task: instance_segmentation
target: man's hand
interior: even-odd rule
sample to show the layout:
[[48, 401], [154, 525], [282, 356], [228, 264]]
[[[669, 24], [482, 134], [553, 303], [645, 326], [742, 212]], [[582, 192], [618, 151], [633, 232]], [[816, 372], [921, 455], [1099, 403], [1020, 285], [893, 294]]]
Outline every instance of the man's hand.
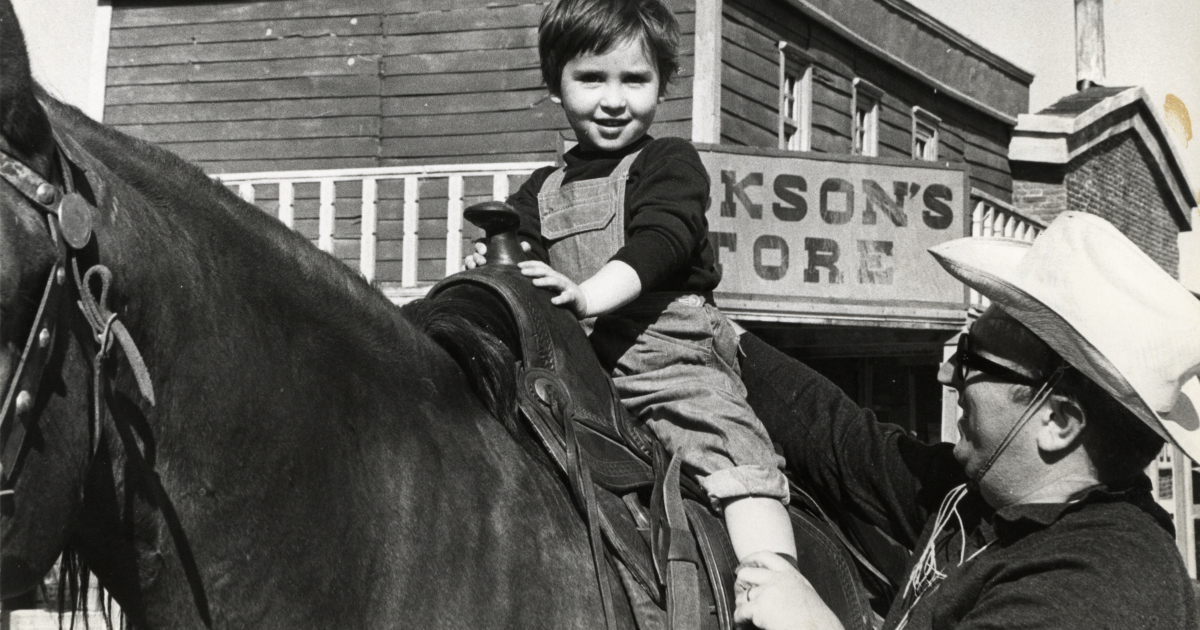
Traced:
[[839, 620], [820, 598], [809, 582], [786, 560], [772, 552], [760, 552], [748, 556], [736, 570], [734, 623], [740, 628], [758, 628], [762, 630], [844, 630]]
[[570, 309], [579, 320], [588, 316], [588, 300], [584, 293], [577, 284], [562, 274], [541, 261], [526, 261], [519, 263], [522, 275], [531, 278], [534, 285], [557, 293], [551, 300], [552, 304]]

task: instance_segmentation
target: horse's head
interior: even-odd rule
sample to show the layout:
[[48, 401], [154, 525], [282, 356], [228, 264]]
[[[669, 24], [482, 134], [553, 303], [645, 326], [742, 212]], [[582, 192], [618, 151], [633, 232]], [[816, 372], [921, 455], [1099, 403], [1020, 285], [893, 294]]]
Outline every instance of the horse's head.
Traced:
[[[0, 507], [2, 540], [0, 572], [0, 597], [7, 598], [29, 590], [39, 583], [67, 542], [69, 519], [78, 511], [89, 440], [85, 362], [78, 360], [79, 349], [59, 317], [73, 299], [63, 265], [64, 261], [53, 221], [54, 207], [62, 197], [63, 172], [57, 162], [55, 144], [47, 116], [36, 99], [23, 40], [11, 3], [0, 1], [0, 175], [0, 339], [0, 376], [5, 406], [0, 435]], [[81, 384], [67, 389], [65, 382]]]

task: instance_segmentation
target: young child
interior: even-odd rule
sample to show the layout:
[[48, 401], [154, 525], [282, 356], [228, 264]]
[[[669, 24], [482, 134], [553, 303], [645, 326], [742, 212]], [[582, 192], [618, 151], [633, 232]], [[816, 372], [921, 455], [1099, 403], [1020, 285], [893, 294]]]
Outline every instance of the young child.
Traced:
[[[773, 551], [795, 560], [796, 551], [787, 509], [788, 486], [766, 431], [746, 402], [737, 359], [738, 342], [731, 324], [715, 306], [711, 295], [720, 279], [706, 221], [710, 183], [695, 147], [680, 138], [654, 139], [647, 134], [668, 82], [677, 69], [678, 24], [660, 0], [556, 0], [544, 12], [538, 33], [541, 68], [553, 102], [561, 105], [579, 143], [564, 155], [565, 168], [540, 168], [508, 201], [521, 215], [520, 239], [529, 243], [531, 260], [519, 266], [535, 285], [558, 293], [551, 302], [572, 310], [579, 319], [596, 317], [590, 338], [603, 365], [610, 369], [622, 400], [635, 417], [646, 422], [668, 451], [682, 457], [685, 471], [696, 474], [714, 507], [723, 512], [739, 560], [757, 551]], [[468, 268], [484, 262], [478, 253], [466, 261]]]

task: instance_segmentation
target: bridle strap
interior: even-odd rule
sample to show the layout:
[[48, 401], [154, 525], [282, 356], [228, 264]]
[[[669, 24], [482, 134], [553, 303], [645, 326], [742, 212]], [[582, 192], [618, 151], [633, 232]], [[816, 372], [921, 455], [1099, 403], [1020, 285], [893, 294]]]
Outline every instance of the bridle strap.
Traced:
[[58, 226], [58, 213], [63, 195], [58, 187], [52, 184], [8, 153], [8, 144], [0, 137], [0, 176], [31, 201], [45, 217], [51, 238], [56, 247], [56, 260], [50, 271], [20, 360], [6, 387], [3, 407], [0, 413], [0, 434], [5, 436], [0, 453], [0, 473], [4, 489], [10, 487], [9, 481], [17, 470], [30, 419], [44, 371], [53, 349], [66, 275], [66, 246]]
[[[78, 267], [78, 256], [68, 254], [85, 246], [91, 237], [90, 212], [92, 208], [75, 189], [70, 165], [60, 145], [56, 141], [56, 152], [65, 186], [65, 192], [28, 167], [13, 155], [7, 140], [0, 136], [0, 176], [31, 201], [45, 217], [56, 251], [56, 260], [52, 268], [20, 361], [7, 386], [0, 423], [0, 436], [6, 436], [0, 448], [0, 487], [9, 488], [16, 472], [40, 383], [52, 349], [66, 275], [68, 255], [79, 298], [77, 304], [92, 329], [92, 334], [99, 347], [93, 361], [95, 379], [93, 393], [92, 450], [98, 447], [102, 409], [100, 381], [104, 360], [115, 338], [126, 354], [141, 394], [153, 405], [155, 401], [151, 380], [143, 359], [126, 328], [106, 306], [111, 271], [98, 263], [81, 276]], [[100, 301], [96, 301], [89, 282], [95, 274], [101, 279]], [[64, 211], [68, 220], [71, 234], [63, 234]]]

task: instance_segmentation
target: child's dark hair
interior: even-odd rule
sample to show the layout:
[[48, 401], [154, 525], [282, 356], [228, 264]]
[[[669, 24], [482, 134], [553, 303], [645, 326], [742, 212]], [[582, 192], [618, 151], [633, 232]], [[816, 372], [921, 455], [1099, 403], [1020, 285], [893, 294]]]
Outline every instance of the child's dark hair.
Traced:
[[679, 26], [672, 12], [659, 0], [553, 0], [543, 14], [539, 28], [539, 52], [543, 78], [551, 93], [559, 94], [563, 67], [571, 60], [583, 54], [604, 54], [628, 40], [640, 40], [657, 68], [660, 81], [660, 91], [664, 91], [678, 69]]

